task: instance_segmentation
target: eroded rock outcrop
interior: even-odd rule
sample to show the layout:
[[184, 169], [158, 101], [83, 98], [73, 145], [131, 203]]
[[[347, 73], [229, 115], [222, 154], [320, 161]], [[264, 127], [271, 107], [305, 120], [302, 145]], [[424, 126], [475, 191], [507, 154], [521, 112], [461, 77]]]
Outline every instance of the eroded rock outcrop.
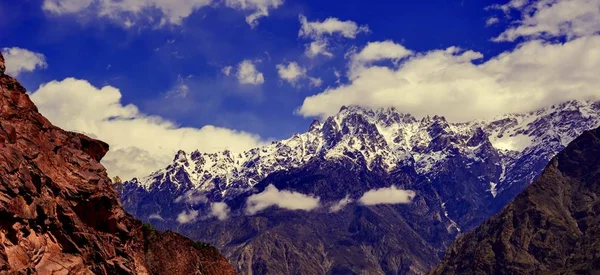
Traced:
[[107, 144], [80, 134], [65, 131], [53, 125], [41, 115], [20, 84], [13, 78], [5, 74], [4, 60], [0, 53], [0, 274], [203, 274], [235, 274], [229, 262], [215, 249], [198, 244], [174, 232], [159, 232], [135, 219], [124, 211], [105, 169], [99, 162], [109, 149]]

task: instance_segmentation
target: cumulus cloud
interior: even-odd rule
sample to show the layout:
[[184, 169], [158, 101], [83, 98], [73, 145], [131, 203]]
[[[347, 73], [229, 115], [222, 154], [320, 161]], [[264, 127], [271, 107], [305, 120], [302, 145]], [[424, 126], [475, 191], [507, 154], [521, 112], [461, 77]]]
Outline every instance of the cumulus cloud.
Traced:
[[307, 195], [292, 191], [284, 190], [279, 190], [273, 185], [269, 185], [263, 192], [249, 196], [246, 201], [246, 208], [245, 210], [248, 215], [253, 215], [263, 210], [272, 206], [276, 206], [284, 209], [293, 210], [301, 210], [310, 211], [320, 206], [320, 198]]
[[264, 83], [264, 77], [262, 73], [258, 71], [254, 63], [250, 60], [244, 60], [238, 64], [237, 73], [237, 77], [238, 81], [242, 84], [247, 84], [258, 85]]
[[542, 0], [529, 2], [522, 0], [514, 0], [505, 5], [491, 7], [507, 12], [514, 10], [521, 13], [521, 18], [517, 19], [514, 26], [509, 28], [493, 39], [495, 41], [514, 41], [518, 38], [544, 38], [564, 36], [568, 39], [574, 39], [585, 36], [597, 34], [600, 30], [600, 0]]
[[[126, 179], [148, 175], [152, 172], [168, 165], [177, 150], [193, 151], [197, 149], [203, 152], [214, 152], [223, 148], [238, 152], [259, 146], [264, 144], [258, 136], [244, 132], [211, 126], [205, 126], [201, 128], [181, 127], [172, 122], [157, 116], [153, 116], [143, 113], [133, 104], [125, 105], [120, 103], [121, 95], [119, 89], [109, 86], [98, 88], [86, 81], [72, 78], [68, 78], [61, 81], [53, 81], [42, 85], [30, 96], [42, 113], [54, 124], [67, 130], [81, 132], [102, 140], [110, 144], [110, 149], [102, 162], [112, 176], [119, 176]], [[161, 143], [156, 142], [156, 136], [160, 137]]]
[[178, 214], [177, 219], [176, 219], [178, 223], [183, 224], [189, 223], [194, 221], [197, 219], [198, 215], [198, 211], [196, 210], [185, 210]]
[[600, 100], [600, 79], [596, 75], [600, 70], [600, 36], [596, 35], [576, 39], [561, 43], [553, 43], [540, 40], [528, 41], [518, 45], [515, 49], [500, 54], [482, 62], [482, 53], [460, 49], [456, 47], [415, 54], [392, 66], [377, 64], [363, 66], [360, 70], [353, 70], [348, 83], [327, 89], [321, 93], [306, 98], [298, 112], [305, 116], [329, 116], [334, 114], [344, 105], [358, 105], [371, 108], [392, 107], [417, 116], [434, 115], [443, 115], [454, 121], [462, 121], [491, 118], [497, 115], [513, 112], [526, 112], [574, 99], [587, 100]]
[[[134, 25], [136, 21], [144, 21], [158, 26], [162, 26], [167, 24], [180, 25], [182, 21], [195, 11], [201, 8], [212, 4], [212, 0], [197, 0], [175, 1], [153, 0], [122, 0], [118, 1], [110, 0], [44, 0], [42, 7], [44, 11], [54, 15], [75, 14], [85, 11], [90, 11], [100, 17], [105, 17], [113, 20], [128, 28]], [[160, 14], [157, 19], [155, 16], [157, 10]]]
[[277, 8], [283, 4], [283, 0], [226, 0], [225, 2], [227, 6], [232, 8], [252, 12], [246, 18], [246, 22], [253, 28], [258, 25], [258, 19], [265, 17], [269, 15], [269, 10]]
[[219, 220], [222, 221], [227, 219], [230, 212], [230, 208], [229, 207], [226, 203], [222, 202], [215, 202], [211, 204], [211, 210], [210, 215], [211, 217], [215, 217]]
[[278, 64], [276, 66], [279, 77], [293, 85], [300, 79], [306, 77], [306, 72], [307, 72], [306, 68], [299, 66], [298, 63], [294, 62], [287, 62], [287, 65], [286, 63]]
[[348, 196], [350, 195], [346, 195], [346, 197], [337, 202], [333, 205], [330, 208], [330, 212], [333, 213], [337, 212], [341, 210], [347, 206], [349, 204], [353, 202], [353, 200]]
[[202, 194], [195, 190], [190, 190], [179, 196], [173, 202], [178, 203], [185, 202], [186, 204], [195, 205], [202, 203], [206, 203], [208, 200], [206, 196]]
[[17, 77], [20, 73], [25, 72], [30, 72], [36, 69], [43, 69], [47, 67], [47, 63], [43, 54], [30, 51], [29, 50], [16, 47], [10, 48], [3, 48], [2, 53], [5, 59], [5, 63], [6, 69], [5, 73], [14, 77]]
[[358, 34], [363, 33], [368, 33], [369, 29], [368, 26], [360, 26], [354, 22], [349, 20], [345, 21], [341, 21], [340, 19], [332, 17], [328, 18], [323, 21], [310, 21], [303, 15], [299, 15], [299, 19], [301, 26], [298, 35], [298, 37], [314, 40], [306, 45], [305, 55], [311, 58], [321, 55], [332, 57], [333, 55], [328, 49], [329, 42], [328, 37], [334, 36], [338, 36], [349, 39], [355, 39]]
[[399, 189], [394, 186], [389, 187], [370, 190], [363, 194], [363, 196], [357, 201], [364, 205], [390, 204], [403, 204], [410, 203], [417, 193], [411, 190], [405, 190]]
[[351, 64], [351, 72], [356, 73], [355, 71], [359, 70], [364, 67], [372, 64], [379, 61], [385, 60], [389, 60], [396, 62], [412, 54], [412, 52], [401, 45], [388, 40], [389, 41], [375, 42], [369, 42], [360, 52], [356, 53], [350, 53]]

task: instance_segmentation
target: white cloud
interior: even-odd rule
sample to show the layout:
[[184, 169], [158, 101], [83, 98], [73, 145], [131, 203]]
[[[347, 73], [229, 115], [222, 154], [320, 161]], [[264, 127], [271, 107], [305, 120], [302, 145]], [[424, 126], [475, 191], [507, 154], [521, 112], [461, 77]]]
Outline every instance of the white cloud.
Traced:
[[223, 67], [221, 71], [223, 71], [221, 72], [227, 76], [229, 76], [231, 72], [232, 68], [232, 66], [225, 66], [227, 67]]
[[[42, 8], [47, 12], [58, 15], [69, 14], [77, 14], [88, 10], [100, 17], [107, 17], [119, 23], [128, 28], [134, 25], [134, 21], [142, 21], [155, 24], [152, 25], [162, 26], [167, 24], [180, 25], [182, 21], [195, 11], [201, 8], [212, 4], [212, 0], [191, 0], [177, 1], [155, 0], [121, 0], [117, 1], [111, 0], [44, 0]], [[159, 11], [160, 14], [158, 19], [154, 19], [155, 14], [154, 11]]]
[[352, 76], [349, 83], [327, 89], [321, 93], [306, 98], [298, 112], [305, 116], [327, 116], [335, 114], [342, 105], [358, 105], [371, 108], [392, 107], [417, 116], [434, 115], [443, 115], [450, 120], [457, 121], [491, 118], [500, 114], [531, 111], [568, 100], [600, 100], [600, 78], [596, 76], [600, 69], [600, 36], [589, 36], [562, 43], [551, 43], [538, 40], [528, 41], [519, 45], [513, 50], [502, 53], [484, 62], [478, 62], [482, 57], [481, 53], [461, 50], [455, 47], [413, 55], [396, 66], [370, 65], [365, 67]]
[[359, 53], [350, 54], [351, 64], [351, 73], [356, 73], [355, 71], [359, 70], [368, 65], [371, 65], [372, 63], [384, 60], [391, 60], [396, 62], [412, 54], [412, 52], [401, 45], [388, 40], [389, 41], [375, 42], [369, 42]]
[[528, 2], [523, 0], [517, 1], [513, 0], [506, 5], [493, 7], [506, 11], [515, 10], [521, 12], [521, 18], [516, 21], [514, 26], [506, 30], [494, 39], [494, 41], [515, 41], [518, 37], [529, 38], [545, 38], [565, 36], [568, 39], [574, 39], [585, 36], [596, 34], [600, 31], [600, 0], [544, 0]]
[[277, 8], [283, 4], [283, 0], [224, 0], [227, 6], [235, 9], [247, 11], [251, 11], [252, 13], [246, 17], [246, 22], [253, 28], [258, 25], [258, 21], [261, 17], [265, 17], [269, 15], [269, 10]]
[[166, 93], [165, 98], [184, 98], [188, 95], [190, 90], [188, 85], [186, 84], [186, 80], [180, 75], [178, 75], [177, 82], [173, 88], [169, 91]]
[[206, 203], [208, 200], [206, 196], [202, 194], [195, 190], [190, 190], [179, 196], [173, 202], [178, 203], [185, 202], [186, 204], [195, 205], [202, 203]]
[[[140, 23], [148, 23], [155, 26], [174, 25], [180, 25], [184, 19], [188, 17], [196, 10], [221, 2], [210, 0], [121, 0], [117, 1], [113, 0], [43, 0], [42, 9], [48, 13], [57, 15], [86, 13], [84, 14], [94, 14], [99, 17], [106, 17], [122, 25], [123, 27], [128, 28]], [[277, 8], [283, 4], [283, 0], [225, 0], [224, 3], [227, 7], [246, 12], [249, 12], [246, 21], [251, 27], [256, 27], [260, 18], [268, 16], [270, 11]]]
[[44, 0], [42, 6], [43, 10], [50, 12], [59, 14], [66, 13], [75, 13], [87, 8], [92, 4], [93, 0]]
[[189, 210], [191, 211], [185, 210], [178, 214], [177, 219], [176, 219], [178, 223], [183, 224], [189, 223], [192, 222], [197, 219], [198, 215], [198, 211], [194, 210]]
[[274, 185], [269, 185], [263, 192], [249, 196], [246, 201], [246, 214], [253, 215], [263, 210], [272, 206], [277, 206], [284, 209], [293, 210], [301, 210], [310, 211], [320, 206], [320, 198], [307, 195], [292, 191], [284, 190], [280, 191]]
[[241, 61], [238, 66], [237, 75], [238, 81], [242, 84], [247, 84], [258, 85], [264, 83], [264, 77], [262, 73], [257, 70], [255, 65], [252, 61], [248, 60]]
[[323, 82], [321, 78], [309, 77], [308, 76], [309, 82], [309, 86], [312, 87], [319, 87], [321, 86]]
[[329, 57], [334, 56], [328, 49], [329, 44], [328, 37], [336, 35], [349, 39], [355, 39], [358, 34], [363, 33], [368, 33], [369, 29], [368, 26], [359, 26], [354, 22], [349, 20], [347, 21], [342, 21], [337, 18], [330, 17], [323, 21], [315, 21], [309, 22], [305, 16], [299, 14], [299, 19], [301, 26], [298, 35], [300, 37], [314, 40], [306, 45], [305, 55], [310, 58], [313, 58], [322, 55]]
[[403, 204], [410, 203], [417, 193], [411, 190], [405, 190], [399, 189], [394, 186], [390, 187], [370, 190], [363, 194], [363, 196], [358, 200], [360, 204], [366, 205], [389, 204]]
[[17, 77], [20, 73], [25, 72], [30, 72], [36, 69], [40, 68], [42, 69], [47, 68], [47, 64], [45, 60], [45, 56], [42, 54], [29, 51], [29, 50], [16, 47], [10, 48], [3, 48], [2, 53], [4, 56], [6, 69], [5, 73], [14, 77]]
[[322, 22], [316, 21], [309, 22], [305, 16], [299, 14], [299, 20], [301, 24], [301, 27], [299, 31], [299, 37], [307, 37], [315, 39], [327, 35], [333, 35], [338, 34], [346, 38], [354, 39], [360, 33], [365, 33], [369, 32], [368, 26], [359, 26], [354, 22], [349, 20], [347, 21], [342, 21], [337, 18], [330, 17], [323, 21]]
[[308, 71], [304, 68], [298, 65], [298, 63], [294, 62], [288, 62], [287, 64], [283, 63], [284, 64], [277, 64], [276, 66], [278, 74], [281, 79], [285, 80], [291, 84], [294, 85], [302, 78], [306, 77], [306, 72]]
[[349, 204], [353, 202], [353, 200], [348, 196], [350, 195], [346, 195], [346, 197], [337, 202], [333, 205], [330, 208], [330, 212], [333, 213], [337, 212], [341, 210], [347, 206]]
[[150, 220], [154, 219], [157, 220], [163, 221], [164, 220], [157, 212], [156, 214], [152, 214], [147, 218]]
[[211, 204], [211, 211], [210, 215], [211, 217], [215, 217], [219, 220], [222, 221], [227, 219], [230, 212], [230, 209], [226, 203], [222, 202], [215, 202]]
[[[143, 113], [134, 105], [122, 105], [120, 101], [121, 97], [120, 91], [114, 87], [108, 86], [97, 88], [86, 81], [72, 78], [68, 78], [62, 81], [53, 81], [42, 85], [30, 97], [38, 107], [41, 113], [47, 117], [52, 123], [67, 130], [81, 132], [102, 140], [110, 144], [110, 149], [102, 162], [112, 176], [119, 176], [124, 179], [135, 177], [145, 176], [169, 164], [176, 152], [180, 149], [187, 151], [199, 150], [203, 152], [213, 152], [228, 148], [234, 152], [238, 152], [259, 146], [263, 144], [258, 136], [244, 132], [211, 126], [205, 126], [201, 128], [180, 127], [173, 123], [158, 116], [151, 116]], [[160, 137], [161, 143], [156, 143], [156, 137]]]
[[310, 58], [313, 58], [319, 55], [327, 56], [332, 58], [333, 54], [327, 50], [328, 44], [328, 42], [324, 39], [319, 39], [310, 43], [306, 44], [305, 55]]
[[486, 20], [486, 26], [491, 26], [497, 24], [499, 21], [500, 20], [496, 17], [491, 17]]

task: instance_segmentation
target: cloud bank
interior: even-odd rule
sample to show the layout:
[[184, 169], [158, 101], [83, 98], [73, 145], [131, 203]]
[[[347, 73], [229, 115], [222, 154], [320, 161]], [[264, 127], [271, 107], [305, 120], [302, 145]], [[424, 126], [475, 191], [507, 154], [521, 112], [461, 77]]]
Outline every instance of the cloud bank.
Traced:
[[484, 62], [479, 62], [483, 55], [477, 52], [451, 47], [444, 50], [436, 50], [420, 54], [413, 54], [397, 66], [371, 65], [352, 67], [349, 83], [327, 89], [319, 94], [305, 98], [298, 112], [304, 116], [318, 116], [325, 117], [335, 114], [343, 105], [358, 105], [370, 108], [395, 107], [401, 111], [418, 116], [433, 115], [443, 115], [450, 120], [457, 121], [491, 118], [498, 115], [513, 112], [526, 112], [573, 99], [590, 100], [600, 100], [600, 79], [595, 75], [600, 69], [600, 36], [581, 37], [564, 43], [550, 43], [538, 40], [529, 41], [518, 46], [513, 51], [505, 52]]
[[394, 186], [390, 187], [370, 190], [363, 194], [363, 196], [357, 201], [364, 205], [390, 204], [403, 204], [410, 203], [417, 193], [411, 190], [405, 190], [399, 189]]
[[[514, 48], [485, 60], [482, 53], [457, 47], [451, 47], [419, 53], [413, 52], [402, 45], [389, 41], [371, 42], [359, 51], [351, 51], [348, 55], [348, 82], [329, 88], [318, 94], [306, 98], [297, 112], [306, 117], [314, 116], [325, 117], [335, 114], [343, 105], [357, 105], [369, 108], [395, 107], [402, 112], [410, 113], [417, 116], [442, 115], [455, 122], [479, 119], [489, 119], [501, 114], [527, 112], [570, 100], [600, 100], [600, 79], [596, 75], [600, 70], [600, 0], [543, 0], [537, 1], [513, 0], [507, 4], [488, 7], [489, 11], [499, 13], [498, 18], [511, 21], [509, 27], [493, 40], [499, 42], [521, 40]], [[522, 16], [514, 19], [508, 15], [515, 12]]]
[[246, 208], [245, 210], [248, 215], [253, 215], [272, 206], [276, 206], [280, 208], [291, 210], [301, 210], [310, 211], [320, 206], [320, 198], [307, 195], [292, 191], [283, 190], [279, 190], [273, 185], [269, 185], [263, 192], [249, 196], [246, 201]]
[[2, 53], [5, 59], [5, 63], [6, 69], [5, 73], [14, 77], [16, 77], [20, 74], [24, 72], [30, 72], [36, 69], [42, 69], [47, 68], [46, 60], [44, 55], [42, 54], [30, 51], [29, 50], [16, 47], [10, 48], [2, 48]]
[[535, 1], [513, 0], [505, 5], [491, 7], [508, 12], [512, 10], [521, 13], [521, 18], [516, 20], [518, 24], [509, 28], [493, 39], [493, 41], [514, 41], [519, 38], [548, 38], [564, 36], [568, 39], [572, 39], [597, 34], [600, 30], [600, 0], [547, 0]]
[[[258, 136], [249, 133], [211, 126], [205, 126], [201, 128], [181, 127], [172, 122], [157, 116], [153, 116], [143, 113], [134, 105], [121, 105], [121, 94], [119, 90], [110, 86], [99, 88], [95, 87], [86, 81], [72, 78], [68, 78], [61, 81], [53, 81], [42, 85], [30, 96], [41, 112], [54, 124], [67, 130], [81, 132], [102, 140], [110, 144], [110, 150], [102, 161], [111, 176], [119, 176], [124, 179], [135, 177], [145, 176], [169, 164], [173, 156], [179, 149], [187, 151], [216, 152], [225, 148], [237, 152], [260, 146], [264, 144]], [[158, 135], [162, 139], [160, 143], [155, 142]]]

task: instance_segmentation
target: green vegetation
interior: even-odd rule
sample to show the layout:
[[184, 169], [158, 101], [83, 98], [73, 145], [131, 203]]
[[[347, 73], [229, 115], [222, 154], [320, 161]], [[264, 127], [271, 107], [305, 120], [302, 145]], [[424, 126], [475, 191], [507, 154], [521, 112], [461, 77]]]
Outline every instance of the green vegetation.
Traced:
[[204, 242], [200, 241], [197, 241], [194, 243], [194, 247], [198, 249], [212, 248], [213, 246], [209, 243]]
[[149, 223], [147, 222], [143, 224], [142, 227], [145, 231], [156, 231], [156, 228]]

